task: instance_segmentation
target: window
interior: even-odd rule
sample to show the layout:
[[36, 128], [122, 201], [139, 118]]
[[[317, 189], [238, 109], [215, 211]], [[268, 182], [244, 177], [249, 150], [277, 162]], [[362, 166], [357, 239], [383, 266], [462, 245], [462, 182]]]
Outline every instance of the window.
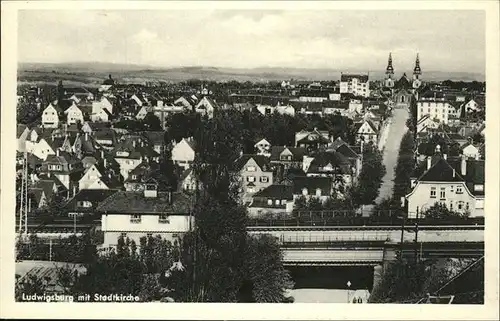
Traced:
[[267, 178], [269, 177], [263, 176], [260, 177], [260, 182], [264, 183], [268, 183], [269, 179]]
[[454, 191], [454, 187], [455, 186], [451, 185], [450, 190], [452, 193]]
[[430, 196], [430, 198], [436, 198], [436, 187], [431, 187]]
[[268, 205], [272, 205], [272, 199], [268, 199], [267, 202]]
[[453, 201], [450, 201], [450, 211], [453, 211]]
[[134, 224], [138, 224], [141, 223], [141, 216], [137, 214], [135, 214], [130, 216], [130, 223]]
[[146, 237], [147, 235], [147, 238], [152, 238], [153, 236], [153, 234], [151, 233], [147, 233]]
[[127, 233], [121, 233], [121, 237], [125, 239], [127, 237]]
[[430, 112], [430, 108], [428, 108], [428, 112]]
[[253, 176], [248, 176], [247, 178], [247, 182], [255, 182], [255, 177]]
[[275, 205], [280, 205], [280, 200], [276, 199], [278, 200], [275, 200]]
[[132, 175], [132, 179], [135, 180], [137, 179], [137, 175]]
[[466, 209], [468, 212], [469, 208], [469, 202], [466, 202]]
[[463, 208], [463, 204], [464, 202], [463, 201], [459, 201], [458, 204], [458, 210], [462, 210]]
[[281, 201], [281, 205], [286, 205], [287, 201], [284, 199], [282, 200]]
[[255, 166], [248, 166], [247, 169], [247, 171], [252, 172], [256, 171], [256, 170]]
[[462, 186], [457, 186], [456, 189], [456, 193], [458, 194], [462, 194], [463, 193], [463, 189]]
[[160, 215], [158, 219], [158, 222], [161, 224], [169, 224], [170, 222], [169, 217], [166, 215]]
[[253, 193], [254, 191], [254, 187], [247, 187], [247, 192], [249, 193]]
[[316, 196], [321, 196], [321, 192], [322, 193], [320, 188], [317, 188], [316, 191]]
[[446, 199], [445, 187], [441, 187], [440, 190], [440, 199], [442, 200]]

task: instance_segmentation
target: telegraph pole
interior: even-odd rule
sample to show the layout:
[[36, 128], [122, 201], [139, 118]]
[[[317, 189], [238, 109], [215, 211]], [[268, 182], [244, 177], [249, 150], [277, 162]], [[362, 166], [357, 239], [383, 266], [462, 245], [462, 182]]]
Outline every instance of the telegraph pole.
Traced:
[[419, 226], [418, 228], [419, 216], [419, 210], [417, 207], [416, 211], [416, 215], [415, 230], [415, 261], [417, 264], [418, 260], [418, 234]]

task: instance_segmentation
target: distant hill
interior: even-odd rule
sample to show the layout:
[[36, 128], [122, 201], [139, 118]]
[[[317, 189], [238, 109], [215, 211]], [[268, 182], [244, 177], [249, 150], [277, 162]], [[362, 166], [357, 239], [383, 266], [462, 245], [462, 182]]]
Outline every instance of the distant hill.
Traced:
[[[243, 81], [262, 81], [296, 79], [301, 80], [339, 80], [341, 72], [364, 73], [367, 71], [343, 69], [317, 69], [272, 67], [250, 68], [226, 68], [194, 66], [167, 68], [139, 65], [118, 64], [95, 62], [75, 62], [73, 63], [20, 63], [18, 71], [18, 82], [55, 82], [62, 80], [94, 86], [98, 85], [110, 74], [120, 82], [143, 82], [149, 80], [161, 80], [173, 82], [178, 82], [193, 79], [197, 79], [217, 81], [228, 81], [232, 80]], [[484, 81], [485, 75], [461, 72], [424, 71], [423, 79], [429, 81], [454, 80], [473, 81], [471, 80]], [[384, 70], [369, 71], [370, 79], [376, 80], [384, 78]], [[406, 73], [411, 76], [411, 70]], [[397, 73], [396, 77], [403, 75]]]

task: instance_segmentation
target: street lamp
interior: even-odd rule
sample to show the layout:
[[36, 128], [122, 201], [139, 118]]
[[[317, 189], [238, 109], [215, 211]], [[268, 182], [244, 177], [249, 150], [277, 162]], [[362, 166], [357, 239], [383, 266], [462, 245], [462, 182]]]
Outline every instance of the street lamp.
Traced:
[[350, 289], [351, 283], [349, 280], [347, 283], [348, 288], [347, 293], [347, 303], [350, 303], [350, 297], [349, 293], [350, 295]]

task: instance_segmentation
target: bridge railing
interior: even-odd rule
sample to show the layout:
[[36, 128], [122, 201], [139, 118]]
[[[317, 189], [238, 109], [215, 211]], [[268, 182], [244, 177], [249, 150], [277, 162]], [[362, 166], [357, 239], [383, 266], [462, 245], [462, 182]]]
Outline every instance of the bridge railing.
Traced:
[[441, 218], [405, 218], [394, 216], [397, 212], [387, 211], [378, 215], [365, 217], [353, 212], [339, 211], [299, 211], [291, 213], [274, 213], [270, 214], [265, 217], [251, 218], [248, 219], [248, 226], [400, 226], [404, 225], [407, 227], [417, 225], [484, 225], [484, 217], [470, 218], [455, 217]]
[[386, 242], [391, 241], [390, 235], [385, 232], [377, 232], [375, 233], [365, 234], [333, 235], [329, 234], [321, 233], [321, 235], [313, 235], [309, 234], [308, 236], [302, 235], [290, 235], [286, 236], [282, 235], [278, 238], [281, 244], [295, 243], [299, 244], [318, 243], [327, 243], [331, 244], [350, 243], [352, 244], [362, 242]]

